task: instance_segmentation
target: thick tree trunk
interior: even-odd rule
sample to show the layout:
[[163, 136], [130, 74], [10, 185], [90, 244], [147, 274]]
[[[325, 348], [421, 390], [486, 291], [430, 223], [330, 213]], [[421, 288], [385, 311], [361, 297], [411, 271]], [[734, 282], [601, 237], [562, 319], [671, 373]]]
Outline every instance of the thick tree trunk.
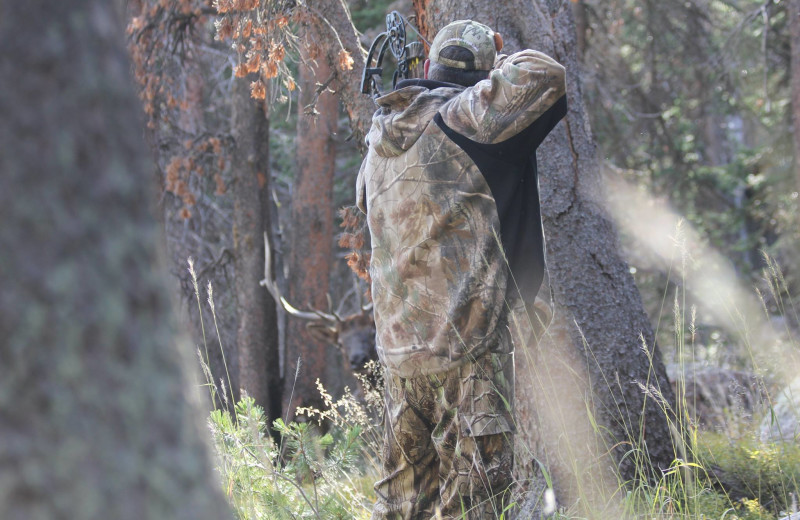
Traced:
[[157, 258], [158, 233], [151, 211], [151, 162], [142, 138], [141, 109], [135, 95], [123, 42], [122, 3], [99, 0], [33, 0], [26, 2], [3, 2], [0, 11], [0, 210], [0, 357], [4, 362], [0, 384], [0, 517], [11, 520], [37, 518], [102, 519], [218, 519], [231, 517], [216, 480], [197, 407], [197, 381], [187, 375], [195, 357], [186, 341], [178, 347], [164, 273]]
[[263, 102], [251, 99], [248, 81], [234, 81], [232, 130], [236, 145], [233, 164], [232, 195], [234, 200], [233, 219], [238, 324], [237, 343], [240, 365], [239, 382], [242, 389], [264, 408], [271, 419], [281, 417], [281, 381], [279, 369], [278, 327], [275, 301], [259, 283], [264, 277], [264, 238], [270, 227], [269, 122]]
[[[299, 74], [298, 131], [296, 145], [296, 176], [293, 184], [292, 205], [291, 242], [289, 261], [289, 299], [296, 307], [326, 310], [332, 261], [333, 213], [333, 188], [335, 149], [334, 137], [337, 125], [338, 105], [336, 98], [328, 91], [321, 92], [314, 105], [316, 116], [305, 113], [306, 109], [314, 100], [318, 87], [330, 79], [332, 71], [325, 60], [318, 60], [316, 69], [301, 65]], [[313, 338], [306, 328], [306, 321], [289, 318], [287, 329], [283, 401], [287, 412], [292, 417], [297, 406], [320, 405], [319, 393], [316, 387], [316, 379], [323, 378], [332, 360], [331, 347]]]
[[588, 29], [589, 29], [587, 11], [586, 5], [584, 0], [573, 0], [571, 1], [575, 23], [576, 45], [577, 59], [579, 63], [583, 62], [583, 58], [586, 48], [586, 40]]
[[[333, 189], [335, 151], [339, 98], [350, 120], [351, 136], [362, 150], [375, 106], [370, 97], [360, 93], [360, 79], [366, 57], [345, 3], [337, 0], [319, 0], [309, 4], [316, 11], [325, 15], [325, 22], [316, 19], [306, 27], [306, 42], [316, 42], [323, 55], [317, 57], [314, 71], [301, 64], [299, 82], [301, 91], [298, 104], [297, 174], [293, 187], [289, 292], [291, 303], [305, 308], [326, 309], [329, 279], [333, 258], [332, 239], [334, 234]], [[321, 405], [316, 383], [317, 377], [335, 394], [342, 389], [342, 358], [334, 348], [313, 338], [301, 320], [289, 318], [287, 330], [283, 402], [291, 416], [297, 406]], [[318, 114], [312, 116], [305, 113], [305, 107], [312, 103], [319, 84], [328, 85], [313, 105]], [[343, 47], [354, 61], [351, 69], [341, 66], [340, 53]], [[296, 365], [299, 357], [301, 365], [298, 372]]]
[[[626, 263], [621, 259], [615, 230], [603, 207], [598, 162], [584, 107], [576, 52], [575, 31], [570, 2], [559, 2], [552, 13], [546, 0], [466, 3], [453, 0], [413, 0], [418, 16], [429, 41], [438, 29], [453, 20], [471, 18], [491, 25], [504, 36], [506, 54], [525, 48], [539, 49], [554, 57], [567, 68], [569, 113], [538, 150], [544, 227], [548, 241], [547, 259], [556, 305], [556, 320], [537, 349], [518, 349], [518, 414], [520, 446], [530, 446], [531, 452], [518, 458], [522, 478], [534, 473], [534, 456], [548, 465], [555, 478], [559, 500], [571, 501], [579, 497], [585, 502], [605, 499], [618, 486], [617, 473], [607, 469], [616, 466], [625, 482], [635, 477], [637, 456], [648, 457], [654, 468], [666, 468], [675, 456], [667, 421], [659, 403], [643, 394], [638, 383], [657, 388], [669, 402], [672, 398], [664, 367], [654, 343], [653, 332]], [[602, 455], [610, 451], [617, 460], [608, 460]], [[607, 435], [597, 431], [592, 418]], [[648, 351], [642, 349], [642, 338]]]
[[800, 191], [800, 0], [788, 0], [788, 7], [790, 31], [791, 53], [791, 92], [794, 148], [795, 182], [796, 189]]
[[[365, 52], [360, 42], [349, 13], [346, 9], [348, 3], [337, 0], [319, 0], [318, 10], [324, 13], [329, 24], [318, 22], [315, 30], [325, 39], [331, 42], [336, 41], [337, 36], [345, 49], [353, 59], [354, 63], [351, 69], [343, 70], [338, 64], [338, 46], [334, 45], [326, 54], [328, 65], [331, 70], [336, 70], [336, 76], [330, 87], [335, 90], [349, 118], [352, 137], [361, 151], [365, 151], [364, 138], [370, 127], [373, 113], [377, 107], [369, 95], [362, 94], [360, 90], [360, 84], [365, 62]], [[335, 37], [332, 28], [336, 33]]]
[[[146, 134], [152, 153], [160, 167], [154, 170], [161, 223], [165, 231], [166, 248], [175, 285], [174, 292], [182, 300], [181, 316], [209, 367], [213, 383], [232, 387], [231, 403], [239, 398], [239, 360], [237, 344], [238, 313], [232, 238], [231, 183], [233, 156], [232, 106], [235, 99], [219, 71], [226, 65], [226, 58], [207, 30], [208, 18], [182, 11], [188, 6], [202, 7], [203, 0], [162, 3], [158, 0], [131, 0], [127, 4], [129, 26], [128, 45], [135, 63], [134, 73], [138, 82], [140, 98], [146, 111], [152, 110]], [[202, 302], [198, 305], [187, 267], [187, 258], [193, 258], [199, 282]], [[205, 303], [205, 288], [210, 282], [214, 290], [216, 328], [209, 306]], [[191, 214], [190, 219], [180, 215], [185, 208]], [[218, 406], [224, 397], [218, 394]]]

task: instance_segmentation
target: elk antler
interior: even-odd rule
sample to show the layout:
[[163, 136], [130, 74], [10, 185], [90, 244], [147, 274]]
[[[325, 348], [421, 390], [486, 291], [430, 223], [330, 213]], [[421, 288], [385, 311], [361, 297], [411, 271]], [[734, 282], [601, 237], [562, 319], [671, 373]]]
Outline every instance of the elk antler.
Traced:
[[275, 300], [276, 302], [280, 303], [286, 312], [295, 317], [308, 320], [317, 321], [323, 320], [334, 324], [340, 321], [337, 315], [323, 312], [315, 309], [312, 311], [302, 311], [297, 309], [288, 302], [280, 293], [277, 283], [272, 277], [271, 253], [269, 239], [266, 232], [264, 232], [265, 256], [265, 278], [258, 283], [262, 286], [265, 287]]

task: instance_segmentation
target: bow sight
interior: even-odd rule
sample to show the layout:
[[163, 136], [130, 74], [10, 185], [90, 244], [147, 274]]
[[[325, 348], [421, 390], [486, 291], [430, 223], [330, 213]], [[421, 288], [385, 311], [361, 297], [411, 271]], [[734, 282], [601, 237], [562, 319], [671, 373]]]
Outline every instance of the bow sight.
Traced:
[[[370, 46], [361, 83], [361, 93], [370, 94], [375, 98], [383, 95], [383, 61], [388, 48], [397, 63], [392, 80], [392, 89], [396, 86], [398, 80], [413, 77], [421, 77], [422, 63], [425, 55], [422, 42], [418, 41], [406, 43], [407, 39], [405, 26], [408, 22], [397, 11], [393, 11], [386, 16], [386, 31], [378, 35]], [[423, 38], [414, 27], [408, 24], [416, 32], [418, 37]]]

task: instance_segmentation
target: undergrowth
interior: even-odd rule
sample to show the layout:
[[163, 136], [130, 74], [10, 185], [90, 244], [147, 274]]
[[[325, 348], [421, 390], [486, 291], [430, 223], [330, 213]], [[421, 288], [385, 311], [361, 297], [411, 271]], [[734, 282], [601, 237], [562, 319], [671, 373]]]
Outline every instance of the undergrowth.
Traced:
[[[214, 382], [208, 363], [208, 340], [200, 311], [203, 346], [198, 355], [213, 407], [209, 421], [213, 444], [217, 457], [217, 468], [224, 490], [237, 518], [243, 520], [267, 519], [272, 520], [314, 519], [321, 520], [357, 520], [370, 518], [373, 499], [372, 485], [377, 477], [379, 440], [382, 436], [378, 419], [382, 410], [382, 389], [374, 384], [382, 378], [361, 376], [362, 396], [358, 398], [347, 388], [344, 396], [335, 399], [318, 383], [325, 408], [321, 410], [306, 408], [296, 410], [298, 417], [306, 417], [306, 422], [275, 420], [269, 425], [264, 410], [245, 394], [231, 409], [229, 399], [231, 383], [216, 319], [212, 286], [208, 284], [206, 302], [212, 314], [218, 343], [223, 351], [222, 355], [227, 381]], [[202, 307], [199, 286], [193, 263], [189, 258], [189, 267], [198, 307]]]
[[[208, 358], [208, 346], [200, 353], [213, 403], [225, 403], [211, 413], [210, 422], [222, 485], [238, 519], [370, 519], [374, 495], [372, 485], [380, 473], [382, 390], [369, 384], [377, 378], [363, 379], [363, 393], [357, 398], [348, 391], [342, 398], [334, 398], [319, 385], [325, 409], [299, 409], [296, 414], [306, 422], [285, 422], [279, 419], [268, 425], [263, 410], [246, 396], [229, 411], [225, 383], [216, 386], [205, 363]], [[745, 520], [775, 520], [797, 511], [800, 476], [800, 446], [792, 442], [763, 443], [759, 438], [757, 417], [738, 421], [731, 430], [711, 432], [701, 427], [679, 378], [674, 406], [658, 395], [650, 396], [663, 402], [662, 410], [672, 429], [676, 461], [664, 472], [647, 466], [646, 449], [632, 447], [641, 475], [657, 475], [656, 480], [644, 478], [634, 485], [617, 477], [617, 486], [606, 498], [610, 506], [593, 515], [580, 505], [553, 505], [552, 489], [547, 489], [542, 497], [528, 497], [549, 505], [532, 509], [531, 518], [543, 518], [542, 509], [548, 509], [546, 517], [567, 520], [583, 518], [667, 518]], [[682, 356], [691, 359], [694, 339], [694, 309], [687, 315], [683, 298], [676, 293], [674, 307], [677, 346]], [[778, 268], [767, 258], [766, 284], [783, 311], [795, 310]], [[765, 409], [769, 415], [773, 402], [765, 385]], [[724, 411], [735, 420], [738, 410]], [[213, 312], [213, 297], [209, 286], [209, 304]], [[597, 426], [596, 436], [604, 437], [601, 427]], [[198, 305], [201, 299], [194, 279]], [[797, 348], [795, 337], [789, 343]]]
[[289, 519], [366, 519], [370, 517], [371, 506], [366, 494], [370, 480], [362, 468], [360, 452], [362, 430], [358, 426], [321, 433], [311, 424], [275, 420], [272, 426], [280, 434], [281, 446], [276, 445], [268, 431], [263, 409], [256, 405], [252, 398], [246, 397], [236, 404], [234, 414], [221, 410], [213, 410], [210, 421], [213, 440], [218, 456], [218, 467], [226, 494], [238, 518], [245, 519], [265, 518], [278, 520]]

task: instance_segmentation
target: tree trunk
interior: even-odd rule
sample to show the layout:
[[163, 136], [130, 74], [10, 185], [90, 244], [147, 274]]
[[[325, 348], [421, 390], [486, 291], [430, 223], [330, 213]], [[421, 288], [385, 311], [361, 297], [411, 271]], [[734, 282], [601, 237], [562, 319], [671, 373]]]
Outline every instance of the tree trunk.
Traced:
[[236, 146], [232, 168], [233, 224], [238, 325], [237, 344], [240, 363], [239, 387], [263, 406], [270, 420], [281, 417], [281, 381], [279, 369], [279, 356], [276, 302], [258, 282], [264, 278], [264, 237], [270, 228], [269, 122], [264, 102], [251, 99], [248, 81], [234, 81], [232, 130]]
[[[667, 420], [658, 402], [644, 395], [637, 383], [655, 387], [672, 403], [672, 394], [641, 299], [625, 262], [621, 259], [615, 230], [603, 207], [598, 162], [584, 107], [575, 49], [575, 30], [570, 3], [560, 2], [551, 12], [548, 0], [466, 3], [453, 0], [413, 0], [422, 29], [429, 41], [438, 29], [453, 20], [471, 18], [494, 27], [504, 36], [506, 54], [525, 48], [540, 49], [566, 66], [569, 113], [538, 150], [543, 218], [548, 247], [547, 258], [556, 307], [556, 318], [545, 340], [535, 349], [518, 349], [517, 389], [520, 446], [530, 446], [531, 454], [518, 457], [520, 475], [525, 478], [536, 472], [534, 457], [546, 463], [555, 478], [559, 500], [571, 502], [580, 497], [586, 507], [598, 507], [618, 486], [617, 474], [626, 482], [636, 477], [636, 465], [646, 456], [656, 470], [667, 467], [675, 457]], [[606, 452], [616, 454], [616, 461], [604, 458]], [[596, 431], [598, 425], [608, 437]], [[644, 477], [651, 476], [648, 465]], [[642, 350], [642, 337], [648, 349]]]
[[582, 63], [586, 49], [587, 35], [589, 28], [587, 9], [585, 2], [585, 0], [573, 0], [571, 1], [575, 23], [576, 46], [577, 60], [578, 63]]
[[165, 276], [157, 251], [158, 233], [151, 211], [151, 162], [142, 137], [141, 108], [135, 95], [123, 42], [122, 3], [97, 0], [3, 2], [0, 11], [0, 219], [0, 352], [4, 373], [0, 384], [0, 517], [11, 520], [33, 518], [108, 519], [218, 519], [231, 517], [213, 470], [197, 400], [198, 381], [187, 374], [195, 359], [187, 342], [177, 340]]
[[[327, 295], [333, 258], [332, 240], [334, 235], [333, 190], [335, 151], [339, 98], [349, 118], [352, 135], [347, 139], [355, 139], [358, 147], [364, 150], [364, 137], [368, 131], [375, 105], [369, 96], [360, 93], [360, 79], [365, 61], [365, 54], [344, 2], [333, 0], [319, 0], [310, 5], [317, 11], [325, 14], [325, 21], [313, 20], [306, 28], [306, 43], [315, 43], [323, 55], [315, 57], [317, 66], [312, 70], [304, 65], [300, 65], [299, 78], [300, 93], [298, 105], [297, 175], [293, 184], [291, 238], [289, 261], [289, 299], [295, 305], [305, 308], [328, 309]], [[289, 317], [287, 329], [283, 400], [286, 412], [291, 416], [297, 406], [322, 406], [315, 379], [320, 378], [329, 390], [335, 394], [342, 390], [342, 361], [338, 351], [314, 338], [308, 333], [305, 322]], [[352, 57], [354, 64], [349, 70], [340, 66], [339, 54], [342, 48]], [[320, 83], [328, 85], [313, 105], [317, 113], [313, 116], [305, 113], [307, 106], [313, 101]], [[302, 48], [305, 60], [311, 58], [308, 48]], [[301, 365], [297, 371], [298, 357]]]
[[[358, 33], [353, 25], [349, 12], [345, 10], [348, 3], [338, 0], [319, 0], [318, 10], [324, 13], [328, 23], [317, 22], [315, 29], [322, 38], [332, 42], [336, 41], [337, 36], [345, 49], [353, 59], [354, 63], [351, 69], [343, 70], [339, 67], [337, 58], [339, 49], [336, 44], [326, 54], [328, 65], [331, 70], [336, 70], [336, 76], [331, 84], [331, 88], [335, 90], [349, 118], [352, 134], [350, 138], [355, 139], [357, 145], [362, 153], [366, 151], [364, 139], [370, 127], [373, 114], [377, 107], [369, 95], [362, 94], [360, 90], [361, 76], [364, 68], [366, 54], [359, 40]], [[331, 28], [336, 31], [335, 37]]]
[[790, 31], [791, 55], [791, 94], [794, 149], [795, 187], [800, 192], [800, 0], [788, 0], [788, 8]]
[[[164, 3], [159, 0], [136, 0], [127, 2], [129, 21], [128, 46], [132, 56], [141, 101], [148, 114], [146, 136], [157, 165], [154, 171], [169, 263], [175, 285], [174, 293], [183, 303], [180, 314], [210, 369], [210, 378], [216, 385], [225, 384], [232, 392], [230, 404], [239, 398], [239, 360], [237, 344], [238, 313], [236, 290], [232, 225], [233, 217], [231, 192], [235, 142], [232, 138], [233, 81], [223, 78], [229, 56], [227, 44], [215, 43], [207, 28], [208, 16], [196, 14], [208, 9], [203, 0]], [[188, 257], [194, 260], [202, 300], [198, 306], [187, 267]], [[215, 318], [205, 300], [205, 287], [210, 283], [214, 288]], [[218, 394], [218, 406], [224, 397]]]
[[[292, 205], [291, 242], [289, 261], [289, 298], [291, 303], [302, 308], [326, 310], [332, 261], [333, 215], [333, 186], [335, 151], [334, 137], [337, 125], [338, 105], [336, 98], [327, 90], [323, 90], [314, 104], [315, 115], [304, 113], [317, 95], [318, 86], [327, 82], [333, 73], [325, 60], [318, 60], [315, 70], [301, 64], [299, 74], [298, 131], [296, 145], [296, 176], [293, 184]], [[290, 318], [288, 322], [286, 344], [286, 370], [284, 376], [284, 408], [290, 417], [298, 406], [320, 406], [321, 402], [315, 381], [323, 377], [332, 361], [331, 347], [313, 338], [306, 329], [306, 322]], [[309, 41], [316, 36], [307, 31]]]

